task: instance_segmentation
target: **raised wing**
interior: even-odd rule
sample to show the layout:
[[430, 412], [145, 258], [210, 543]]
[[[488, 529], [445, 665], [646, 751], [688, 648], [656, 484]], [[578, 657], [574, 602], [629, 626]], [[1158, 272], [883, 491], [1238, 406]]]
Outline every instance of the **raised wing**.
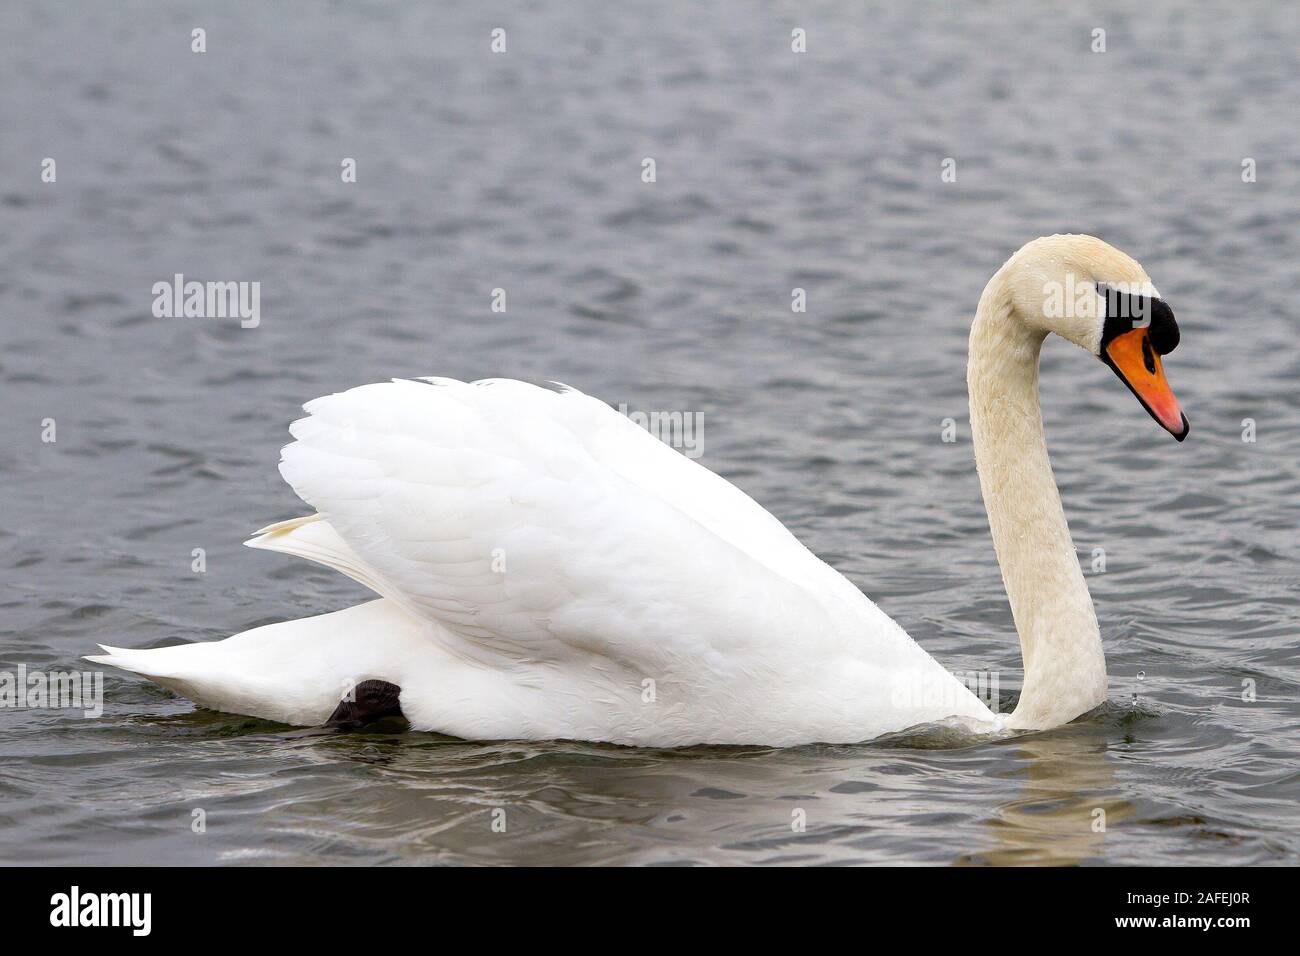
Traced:
[[[368, 385], [313, 401], [291, 429], [296, 441], [284, 449], [280, 472], [300, 496], [319, 511], [382, 592], [464, 638], [462, 652], [471, 657], [484, 652], [530, 663], [584, 654], [648, 670], [799, 637], [803, 654], [814, 653], [817, 636], [842, 636], [844, 617], [903, 633], [851, 585], [804, 548], [779, 522], [734, 486], [666, 446], [611, 408], [574, 390], [553, 391], [506, 379], [469, 383], [437, 379]], [[766, 659], [751, 652], [738, 658], [751, 665]]]

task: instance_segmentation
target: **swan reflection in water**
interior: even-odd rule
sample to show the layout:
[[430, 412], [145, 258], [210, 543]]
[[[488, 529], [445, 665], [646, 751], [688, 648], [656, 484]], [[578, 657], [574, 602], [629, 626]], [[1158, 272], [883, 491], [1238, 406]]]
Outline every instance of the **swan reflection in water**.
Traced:
[[[365, 734], [296, 729], [200, 710], [133, 721], [133, 727], [167, 737], [176, 760], [245, 762], [245, 772], [184, 795], [187, 803], [214, 807], [227, 798], [268, 801], [219, 853], [270, 855], [287, 862], [339, 853], [345, 857], [418, 862], [579, 865], [672, 862], [722, 864], [811, 860], [845, 864], [918, 863], [944, 865], [1075, 865], [1112, 859], [1117, 834], [1137, 811], [1117, 788], [1114, 712], [1048, 732], [991, 740], [948, 728], [926, 728], [883, 742], [779, 748], [714, 747], [668, 750], [553, 741], [476, 743], [389, 727]], [[144, 806], [174, 801], [175, 793], [132, 792]], [[492, 830], [494, 815], [506, 825], [505, 838]]]
[[1047, 733], [1027, 735], [1006, 743], [1017, 763], [1005, 776], [1015, 781], [1015, 794], [993, 810], [986, 826], [994, 841], [989, 849], [957, 856], [956, 864], [1022, 865], [1074, 865], [1106, 859], [1106, 841], [1115, 839], [1115, 827], [1135, 814], [1135, 806], [1117, 790], [1107, 739], [1085, 724]]

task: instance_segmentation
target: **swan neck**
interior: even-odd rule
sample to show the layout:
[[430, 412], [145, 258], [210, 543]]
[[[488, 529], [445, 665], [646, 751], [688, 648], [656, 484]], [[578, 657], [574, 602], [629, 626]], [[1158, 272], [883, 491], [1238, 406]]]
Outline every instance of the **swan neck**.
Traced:
[[1009, 722], [1012, 727], [1039, 729], [1063, 724], [1099, 705], [1106, 697], [1106, 675], [1099, 628], [1067, 524], [1050, 463], [1043, 429], [1038, 387], [1039, 358], [1045, 333], [1027, 326], [1015, 313], [1005, 276], [1012, 262], [989, 281], [970, 332], [968, 382], [973, 445], [980, 483], [995, 548], [1021, 646], [1024, 668], [1023, 691]]

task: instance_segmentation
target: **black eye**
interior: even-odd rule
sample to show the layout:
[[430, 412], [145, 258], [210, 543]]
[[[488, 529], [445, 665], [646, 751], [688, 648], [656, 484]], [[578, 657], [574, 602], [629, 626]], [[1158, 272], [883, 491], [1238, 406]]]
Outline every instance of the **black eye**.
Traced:
[[1144, 364], [1149, 373], [1154, 374], [1156, 370], [1154, 354], [1149, 336], [1143, 336], [1142, 345]]

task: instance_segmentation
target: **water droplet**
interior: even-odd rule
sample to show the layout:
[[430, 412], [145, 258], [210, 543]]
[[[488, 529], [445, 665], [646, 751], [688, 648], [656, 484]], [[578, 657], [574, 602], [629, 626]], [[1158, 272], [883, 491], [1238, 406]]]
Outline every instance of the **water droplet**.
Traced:
[[1145, 671], [1139, 670], [1136, 675], [1137, 680], [1140, 681], [1144, 680], [1145, 676]]

